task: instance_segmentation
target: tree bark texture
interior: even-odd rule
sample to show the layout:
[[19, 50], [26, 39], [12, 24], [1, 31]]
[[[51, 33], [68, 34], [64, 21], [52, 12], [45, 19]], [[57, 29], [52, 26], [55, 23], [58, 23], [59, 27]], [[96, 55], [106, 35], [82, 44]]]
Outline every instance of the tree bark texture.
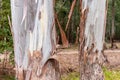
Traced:
[[79, 50], [80, 56], [79, 60], [80, 64], [80, 80], [104, 80], [104, 77], [103, 72], [101, 66], [104, 60], [103, 51], [103, 46], [105, 34], [106, 15], [106, 0], [80, 0], [80, 10], [81, 14], [80, 23], [80, 40], [79, 38], [80, 45]]
[[58, 61], [53, 58], [50, 58], [54, 55], [52, 54], [55, 53], [56, 49], [55, 44], [56, 46], [55, 28], [54, 15], [53, 4], [53, 0], [11, 0], [11, 4], [12, 20], [13, 37], [14, 43], [15, 60], [16, 72], [16, 76], [17, 80], [60, 80], [59, 69]]

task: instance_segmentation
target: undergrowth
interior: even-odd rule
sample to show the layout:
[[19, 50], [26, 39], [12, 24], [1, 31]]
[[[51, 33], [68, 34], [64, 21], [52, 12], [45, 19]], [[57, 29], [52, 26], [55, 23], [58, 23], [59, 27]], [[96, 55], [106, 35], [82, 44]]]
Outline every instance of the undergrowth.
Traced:
[[[109, 70], [105, 68], [103, 68], [105, 79], [106, 80], [120, 80], [120, 71], [113, 70]], [[62, 80], [79, 80], [79, 76], [80, 77], [78, 72], [73, 72], [63, 75], [62, 76]], [[14, 77], [14, 76], [3, 75], [2, 77], [0, 74], [0, 80], [15, 80]]]
[[[105, 80], [120, 80], [120, 71], [114, 70], [108, 70], [107, 68], [103, 68], [104, 76], [105, 76]], [[62, 80], [79, 80], [79, 76], [80, 78], [79, 73], [75, 72], [71, 72], [73, 73], [67, 73], [69, 74], [65, 75], [62, 76]]]

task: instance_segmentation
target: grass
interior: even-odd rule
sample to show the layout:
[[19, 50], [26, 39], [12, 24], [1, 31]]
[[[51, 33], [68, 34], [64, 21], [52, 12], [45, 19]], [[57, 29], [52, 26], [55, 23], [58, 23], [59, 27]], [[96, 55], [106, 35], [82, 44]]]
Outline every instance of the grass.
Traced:
[[62, 80], [79, 80], [79, 73], [75, 72], [71, 72], [73, 73], [68, 73], [67, 75], [63, 75], [62, 78]]
[[2, 75], [0, 75], [0, 80], [15, 80], [14, 76]]
[[[120, 71], [110, 70], [109, 70], [105, 68], [103, 68], [105, 79], [106, 80], [120, 80]], [[62, 78], [62, 80], [79, 80], [79, 73], [75, 72], [71, 72], [73, 73], [68, 73], [67, 75], [63, 75]]]
[[[105, 80], [120, 80], [120, 71], [110, 70], [109, 70], [105, 68], [103, 68], [104, 73], [105, 77]], [[79, 73], [77, 72], [72, 72], [65, 75], [62, 75], [62, 80], [79, 80]], [[0, 80], [15, 80], [14, 77], [14, 76], [0, 75]]]
[[120, 71], [110, 70], [105, 69], [107, 68], [103, 68], [104, 73], [105, 77], [105, 80], [120, 80]]

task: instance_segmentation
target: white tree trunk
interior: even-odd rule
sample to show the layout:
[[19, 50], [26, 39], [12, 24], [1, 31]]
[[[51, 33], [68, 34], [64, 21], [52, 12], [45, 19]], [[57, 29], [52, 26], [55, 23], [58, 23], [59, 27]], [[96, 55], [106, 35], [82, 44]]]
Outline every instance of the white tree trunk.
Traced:
[[[14, 43], [15, 58], [16, 66], [16, 76], [18, 79], [19, 80], [38, 80], [36, 79], [43, 80], [59, 80], [59, 74], [54, 74], [56, 71], [58, 67], [58, 65], [57, 61], [53, 59], [51, 60], [50, 57], [54, 52], [56, 50], [55, 47], [56, 43], [54, 19], [53, 0], [15, 0], [11, 0], [12, 23], [13, 27]], [[47, 75], [45, 74], [50, 73]], [[51, 65], [51, 66], [48, 65], [52, 64]], [[55, 67], [56, 65], [57, 67], [57, 68]], [[52, 70], [53, 72], [53, 73], [51, 72]], [[50, 59], [50, 61], [48, 60]], [[51, 61], [53, 62], [49, 62]]]
[[[16, 71], [16, 75], [17, 73], [16, 77], [18, 78], [18, 75], [22, 75], [23, 71], [21, 70], [23, 70], [22, 67], [23, 58], [25, 51], [25, 38], [26, 36], [24, 28], [24, 24], [21, 24], [21, 22], [23, 14], [23, 1], [25, 0], [11, 0], [11, 5], [12, 19], [12, 24], [13, 28], [12, 26], [14, 33], [13, 33], [14, 47], [15, 57]], [[20, 79], [20, 76], [19, 77]]]
[[103, 72], [101, 66], [101, 65], [103, 61], [103, 46], [105, 34], [106, 14], [106, 0], [83, 0], [79, 1], [81, 2], [81, 14], [80, 31], [80, 73], [81, 79], [79, 80], [104, 80]]

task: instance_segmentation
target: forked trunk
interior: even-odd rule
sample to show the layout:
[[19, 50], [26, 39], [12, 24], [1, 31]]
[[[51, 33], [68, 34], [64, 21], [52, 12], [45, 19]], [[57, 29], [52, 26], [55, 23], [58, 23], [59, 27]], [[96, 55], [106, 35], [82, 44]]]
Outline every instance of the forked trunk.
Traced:
[[69, 25], [70, 21], [71, 18], [76, 4], [76, 0], [73, 0], [70, 11], [69, 10], [68, 20], [66, 25], [66, 29], [64, 30], [67, 30]]
[[11, 0], [11, 4], [12, 20], [12, 24], [14, 43], [15, 60], [16, 68], [16, 76], [17, 80], [59, 80], [60, 78], [58, 61], [53, 58], [52, 57], [56, 49], [55, 47], [56, 43], [55, 30], [54, 14], [53, 5], [53, 0]]
[[69, 43], [65, 33], [63, 30], [61, 25], [58, 19], [57, 14], [55, 14], [55, 18], [59, 28], [62, 41], [63, 46], [64, 48], [68, 48], [69, 47]]
[[81, 13], [80, 28], [80, 46], [79, 50], [80, 56], [79, 62], [80, 60], [80, 80], [104, 80], [103, 72], [101, 66], [103, 62], [104, 59], [103, 54], [103, 46], [105, 33], [106, 15], [106, 0], [80, 0], [81, 7], [80, 8]]

